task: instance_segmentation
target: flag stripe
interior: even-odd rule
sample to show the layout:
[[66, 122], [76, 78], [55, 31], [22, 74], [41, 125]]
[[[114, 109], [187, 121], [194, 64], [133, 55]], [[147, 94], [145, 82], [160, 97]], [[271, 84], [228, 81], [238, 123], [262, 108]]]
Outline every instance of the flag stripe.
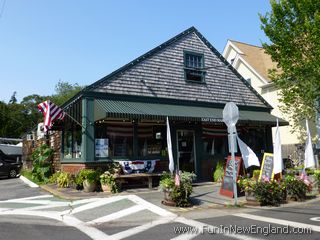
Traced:
[[50, 101], [48, 100], [44, 102], [39, 104], [38, 107], [39, 111], [43, 113], [44, 119], [44, 127], [45, 131], [49, 130], [52, 126], [52, 123], [56, 120], [58, 119], [63, 120], [65, 116], [65, 112], [60, 108]]

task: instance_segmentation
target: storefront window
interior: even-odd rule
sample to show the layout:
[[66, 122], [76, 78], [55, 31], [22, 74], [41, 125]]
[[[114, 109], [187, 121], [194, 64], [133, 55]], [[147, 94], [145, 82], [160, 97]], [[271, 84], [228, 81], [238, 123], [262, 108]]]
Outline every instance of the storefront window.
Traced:
[[97, 124], [95, 128], [95, 144], [96, 148], [95, 150], [96, 154], [94, 155], [98, 158], [109, 157], [131, 157], [133, 154], [133, 127], [132, 123], [121, 123], [123, 122], [115, 123], [111, 123], [107, 122], [102, 124]]
[[81, 127], [79, 126], [70, 126], [66, 128], [64, 132], [64, 140], [63, 138], [64, 144], [64, 158], [81, 158], [81, 146], [82, 140], [81, 131]]
[[227, 133], [226, 129], [215, 128], [209, 127], [203, 127], [202, 140], [203, 138], [204, 153], [211, 156], [216, 155], [224, 156], [227, 152], [226, 148], [227, 146]]
[[147, 125], [139, 124], [138, 127], [138, 141], [139, 157], [164, 156], [166, 156], [166, 126], [164, 125]]

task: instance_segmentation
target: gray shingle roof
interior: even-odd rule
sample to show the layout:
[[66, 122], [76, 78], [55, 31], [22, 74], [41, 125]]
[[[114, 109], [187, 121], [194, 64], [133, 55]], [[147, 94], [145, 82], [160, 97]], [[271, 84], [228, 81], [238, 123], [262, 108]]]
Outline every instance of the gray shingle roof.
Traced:
[[[272, 108], [237, 72], [205, 38], [193, 27], [192, 27], [178, 35], [112, 73], [86, 88], [85, 90], [103, 93], [152, 97], [194, 101], [202, 102], [219, 103], [223, 104], [227, 102], [232, 101], [241, 106], [251, 106], [255, 107]], [[206, 69], [205, 83], [193, 83], [185, 81], [184, 74], [184, 51], [186, 50], [204, 54], [205, 64]]]

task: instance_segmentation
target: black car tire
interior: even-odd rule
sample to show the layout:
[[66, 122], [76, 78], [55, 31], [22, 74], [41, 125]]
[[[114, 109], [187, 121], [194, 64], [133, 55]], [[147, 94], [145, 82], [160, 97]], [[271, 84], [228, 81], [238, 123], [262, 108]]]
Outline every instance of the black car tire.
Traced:
[[17, 171], [15, 169], [11, 169], [9, 172], [9, 176], [10, 178], [14, 178], [17, 177]]

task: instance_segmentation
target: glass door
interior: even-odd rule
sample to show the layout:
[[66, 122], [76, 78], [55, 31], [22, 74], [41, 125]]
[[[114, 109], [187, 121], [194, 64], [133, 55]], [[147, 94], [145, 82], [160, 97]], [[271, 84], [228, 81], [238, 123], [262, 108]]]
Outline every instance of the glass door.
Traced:
[[177, 148], [178, 166], [179, 170], [191, 172], [195, 172], [195, 160], [196, 162], [195, 153], [195, 142], [194, 131], [190, 130], [177, 130]]

